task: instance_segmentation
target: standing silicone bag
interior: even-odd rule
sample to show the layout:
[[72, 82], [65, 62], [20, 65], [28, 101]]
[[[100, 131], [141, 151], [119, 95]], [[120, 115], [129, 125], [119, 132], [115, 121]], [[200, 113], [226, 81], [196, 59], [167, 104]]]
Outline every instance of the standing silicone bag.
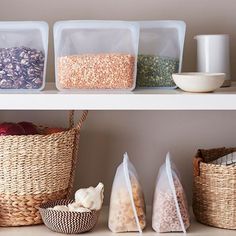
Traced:
[[125, 153], [123, 161], [117, 169], [112, 188], [110, 203], [109, 216], [109, 220], [108, 224], [111, 231], [114, 232], [133, 232], [137, 231], [142, 234], [142, 231], [146, 225], [146, 213], [144, 197], [140, 184], [138, 180], [137, 172], [132, 164], [129, 160], [127, 153]]
[[109, 91], [113, 90], [130, 91], [134, 89], [136, 82], [137, 60], [139, 37], [139, 26], [137, 23], [121, 21], [61, 21], [55, 23], [54, 28], [55, 69], [56, 77], [56, 85], [59, 90], [72, 90], [79, 91], [84, 90], [88, 91], [95, 90], [100, 90]]
[[174, 82], [172, 78], [173, 73], [181, 72], [182, 66], [183, 56], [184, 42], [185, 38], [186, 26], [185, 22], [181, 21], [174, 21], [171, 20], [167, 21], [142, 21], [138, 22], [140, 26], [139, 54], [138, 56], [137, 79], [137, 83], [138, 87], [153, 88], [176, 88], [176, 84]]
[[46, 71], [48, 48], [48, 24], [43, 21], [1, 21], [0, 24], [0, 91], [11, 91], [15, 90], [24, 92], [29, 91], [39, 91], [43, 89], [45, 85], [46, 75]]
[[175, 166], [171, 161], [169, 152], [166, 157], [165, 163], [161, 166], [158, 174], [154, 196], [153, 209], [152, 221], [152, 225], [153, 229], [157, 232], [175, 232], [181, 231], [185, 233], [190, 224], [187, 201], [184, 190], [182, 186], [178, 172]]

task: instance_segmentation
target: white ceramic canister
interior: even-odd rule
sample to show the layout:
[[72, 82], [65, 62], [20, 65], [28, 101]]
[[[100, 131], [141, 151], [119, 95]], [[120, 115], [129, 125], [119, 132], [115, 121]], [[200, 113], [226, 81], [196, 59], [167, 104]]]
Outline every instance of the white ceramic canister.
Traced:
[[193, 38], [197, 40], [197, 71], [200, 72], [221, 73], [225, 73], [226, 75], [226, 79], [223, 85], [224, 86], [230, 86], [231, 82], [230, 77], [230, 62], [229, 35], [223, 34], [219, 34], [215, 35], [198, 35]]

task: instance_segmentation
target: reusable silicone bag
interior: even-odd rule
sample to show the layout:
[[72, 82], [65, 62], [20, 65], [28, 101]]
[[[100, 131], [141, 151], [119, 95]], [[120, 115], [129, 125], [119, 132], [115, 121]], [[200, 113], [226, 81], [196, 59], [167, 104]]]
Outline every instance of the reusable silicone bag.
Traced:
[[166, 157], [166, 161], [160, 168], [159, 173], [157, 179], [155, 191], [154, 195], [153, 208], [152, 221], [152, 225], [153, 229], [157, 232], [170, 232], [181, 231], [186, 233], [186, 229], [190, 226], [190, 220], [188, 210], [188, 206], [184, 190], [182, 185], [180, 179], [178, 172], [170, 157], [169, 152]]
[[43, 89], [45, 85], [46, 75], [46, 71], [48, 47], [48, 23], [41, 21], [1, 21], [0, 24], [0, 91], [11, 90], [34, 91], [38, 91]]
[[138, 178], [137, 173], [133, 165], [129, 160], [127, 153], [125, 152], [123, 161], [117, 169], [113, 184], [110, 202], [109, 217], [109, 227], [112, 232], [126, 232], [135, 231], [142, 232], [146, 225], [146, 211], [144, 197]]
[[182, 64], [183, 53], [186, 25], [183, 21], [173, 21], [139, 21], [140, 29], [139, 52], [138, 58], [137, 77], [137, 83], [138, 87], [161, 88], [177, 88], [172, 78], [173, 73], [181, 72]]
[[118, 21], [62, 21], [55, 23], [54, 28], [55, 60], [56, 84], [58, 89], [61, 90], [119, 90], [132, 90], [135, 88], [136, 80], [136, 70], [139, 36], [139, 26], [137, 23]]

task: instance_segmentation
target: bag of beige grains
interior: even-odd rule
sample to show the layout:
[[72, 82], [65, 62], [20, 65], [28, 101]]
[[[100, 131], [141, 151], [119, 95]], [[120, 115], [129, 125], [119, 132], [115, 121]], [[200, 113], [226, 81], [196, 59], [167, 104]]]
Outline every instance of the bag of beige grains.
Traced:
[[112, 232], [126, 232], [137, 231], [142, 232], [146, 225], [146, 212], [144, 196], [138, 178], [137, 173], [133, 165], [129, 160], [127, 153], [125, 153], [123, 161], [117, 169], [113, 184], [110, 202], [109, 217], [109, 227]]
[[166, 161], [160, 168], [159, 173], [157, 178], [156, 187], [154, 195], [153, 211], [152, 220], [152, 225], [153, 229], [157, 232], [170, 232], [181, 231], [185, 233], [187, 228], [190, 226], [190, 219], [188, 210], [188, 206], [184, 190], [182, 185], [180, 179], [178, 172], [175, 166], [171, 160], [169, 152], [166, 157]]
[[93, 90], [134, 90], [136, 82], [137, 60], [139, 37], [139, 26], [137, 23], [121, 21], [82, 21], [59, 21], [54, 26], [55, 63], [56, 85], [59, 90], [84, 90], [88, 91]]

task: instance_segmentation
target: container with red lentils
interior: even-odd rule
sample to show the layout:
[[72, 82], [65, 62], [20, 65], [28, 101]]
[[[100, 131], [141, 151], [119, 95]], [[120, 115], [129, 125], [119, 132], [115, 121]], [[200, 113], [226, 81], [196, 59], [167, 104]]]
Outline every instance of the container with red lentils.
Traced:
[[138, 24], [132, 22], [112, 21], [61, 21], [54, 24], [55, 63], [56, 83], [58, 90], [133, 90], [135, 87], [136, 81], [137, 61], [139, 34], [139, 28]]

